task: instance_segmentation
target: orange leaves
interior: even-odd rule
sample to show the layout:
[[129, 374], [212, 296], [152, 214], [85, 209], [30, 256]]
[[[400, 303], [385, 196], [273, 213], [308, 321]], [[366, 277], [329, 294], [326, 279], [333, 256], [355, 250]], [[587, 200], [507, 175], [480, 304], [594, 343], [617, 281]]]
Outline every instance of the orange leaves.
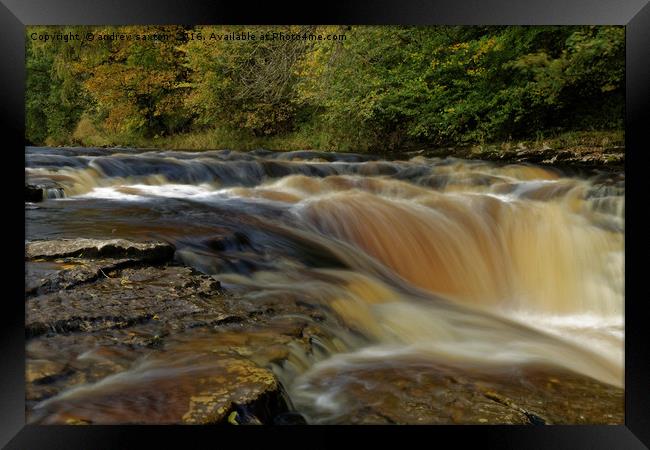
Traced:
[[100, 115], [105, 117], [104, 125], [109, 130], [116, 132], [139, 130], [146, 132], [153, 118], [182, 113], [184, 96], [188, 89], [178, 86], [183, 81], [185, 69], [179, 56], [179, 43], [174, 39], [167, 41], [143, 39], [151, 35], [166, 35], [178, 36], [182, 34], [182, 28], [177, 26], [158, 26], [152, 27], [124, 26], [122, 27], [93, 27], [91, 31], [97, 35], [125, 35], [139, 38], [126, 40], [97, 40], [86, 43], [88, 47], [85, 52], [81, 53], [79, 62], [73, 65], [73, 69], [83, 81], [83, 86], [94, 100], [98, 107]]

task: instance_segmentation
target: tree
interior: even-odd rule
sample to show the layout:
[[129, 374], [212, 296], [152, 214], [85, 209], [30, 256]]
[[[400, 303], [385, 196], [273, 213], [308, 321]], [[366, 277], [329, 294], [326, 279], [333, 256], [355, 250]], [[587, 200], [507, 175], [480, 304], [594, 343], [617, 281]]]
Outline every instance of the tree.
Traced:
[[[625, 28], [608, 26], [444, 26], [422, 27], [392, 26], [297, 26], [275, 27], [210, 26], [190, 27], [171, 26], [127, 27], [31, 27], [27, 37], [27, 139], [34, 143], [69, 143], [85, 132], [109, 136], [108, 142], [126, 144], [203, 129], [235, 130], [242, 138], [286, 136], [294, 132], [317, 137], [319, 147], [342, 150], [371, 150], [394, 149], [413, 144], [452, 145], [530, 137], [540, 131], [619, 128], [623, 127]], [[98, 37], [91, 41], [34, 41], [28, 37], [32, 32], [93, 34]], [[310, 39], [315, 36], [345, 35], [345, 39]], [[131, 38], [110, 39], [114, 34]]]
[[[185, 30], [177, 26], [141, 27], [109, 27], [93, 30], [98, 36], [110, 36], [114, 33], [140, 37], [136, 40], [101, 40], [95, 39], [72, 70], [84, 80], [82, 84], [93, 100], [93, 106], [89, 113], [106, 131], [124, 136], [149, 137], [172, 134], [181, 131], [188, 125], [190, 120], [184, 108], [184, 98], [188, 95], [187, 71], [183, 63], [183, 56], [175, 37], [183, 35]], [[159, 40], [154, 37], [167, 35], [174, 38]]]
[[[203, 40], [193, 39], [184, 46], [188, 66], [192, 73], [192, 91], [186, 103], [195, 115], [197, 123], [204, 126], [219, 123], [249, 131], [258, 136], [282, 133], [292, 130], [297, 109], [295, 86], [297, 79], [296, 66], [309, 48], [309, 40], [274, 40], [263, 38], [266, 34], [280, 31], [288, 35], [310, 33], [314, 27], [280, 27], [199, 27], [193, 31], [202, 36]], [[232, 35], [254, 35], [254, 39], [240, 40], [226, 39]]]
[[26, 37], [26, 67], [27, 71], [26, 88], [26, 140], [34, 144], [54, 144], [66, 142], [88, 104], [88, 100], [79, 81], [69, 69], [69, 63], [78, 57], [81, 44], [77, 42], [66, 42], [60, 41], [46, 42], [30, 39], [33, 32], [62, 33], [76, 32], [75, 27], [34, 27], [29, 30]]

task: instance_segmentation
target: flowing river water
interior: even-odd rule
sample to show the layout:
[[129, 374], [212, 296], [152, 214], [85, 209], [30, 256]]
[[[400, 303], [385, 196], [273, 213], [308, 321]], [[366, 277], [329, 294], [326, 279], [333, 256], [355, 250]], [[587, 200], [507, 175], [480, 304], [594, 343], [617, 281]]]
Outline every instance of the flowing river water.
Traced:
[[[560, 368], [623, 388], [624, 288], [624, 174], [570, 174], [554, 168], [423, 157], [385, 161], [372, 156], [316, 152], [224, 151], [186, 152], [119, 149], [54, 149], [29, 147], [26, 154], [27, 181], [48, 186], [46, 202], [26, 210], [27, 240], [84, 237], [164, 240], [176, 246], [175, 259], [206, 274], [215, 274], [225, 288], [247, 302], [269, 297], [286, 302], [303, 302], [322, 309], [327, 318], [321, 325], [332, 337], [320, 343], [322, 351], [309, 355], [294, 347], [288, 363], [272, 367], [296, 409], [312, 423], [334, 423], [347, 412], [346, 385], [375, 381], [363, 377], [375, 370], [434, 364], [495, 370], [531, 364]], [[235, 241], [214, 246], [214, 236], [236, 236]]]

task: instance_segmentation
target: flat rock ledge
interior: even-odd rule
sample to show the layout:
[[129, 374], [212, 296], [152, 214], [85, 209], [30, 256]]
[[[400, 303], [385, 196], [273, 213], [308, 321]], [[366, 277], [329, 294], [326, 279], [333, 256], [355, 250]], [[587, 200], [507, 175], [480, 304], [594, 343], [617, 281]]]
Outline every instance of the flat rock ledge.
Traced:
[[122, 239], [105, 240], [80, 238], [80, 239], [37, 240], [26, 243], [26, 258], [31, 260], [40, 259], [48, 260], [71, 257], [96, 258], [137, 258], [153, 262], [158, 261], [162, 262], [170, 260], [174, 254], [174, 246], [161, 242], [133, 242]]
[[[174, 246], [160, 242], [136, 242], [120, 239], [58, 239], [26, 242], [25, 328], [26, 338], [26, 413], [30, 424], [219, 424], [304, 423], [304, 417], [289, 410], [280, 382], [268, 368], [269, 363], [287, 357], [286, 346], [290, 341], [308, 347], [311, 338], [303, 333], [306, 323], [280, 320], [281, 305], [250, 304], [226, 292], [215, 277], [201, 273], [174, 260]], [[313, 313], [296, 306], [286, 312], [304, 314]]]

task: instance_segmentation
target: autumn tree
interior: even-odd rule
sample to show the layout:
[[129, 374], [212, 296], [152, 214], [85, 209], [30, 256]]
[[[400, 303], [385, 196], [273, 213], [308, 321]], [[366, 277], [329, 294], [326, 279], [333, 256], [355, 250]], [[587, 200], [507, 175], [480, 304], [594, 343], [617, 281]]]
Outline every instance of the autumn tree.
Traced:
[[[301, 34], [313, 32], [314, 28], [305, 26], [286, 27], [197, 27], [194, 31], [201, 34], [203, 40], [191, 40], [183, 47], [191, 74], [191, 93], [185, 102], [196, 118], [196, 123], [203, 126], [222, 124], [251, 132], [259, 136], [282, 133], [293, 130], [295, 117], [299, 107], [295, 87], [298, 79], [297, 66], [311, 46], [309, 40], [291, 40], [265, 39], [265, 34], [280, 31], [287, 34]], [[250, 33], [255, 36], [255, 40], [231, 40], [222, 38], [232, 33]]]
[[[623, 128], [625, 28], [613, 26], [321, 26], [245, 27], [241, 26], [153, 27], [128, 26], [122, 27], [30, 27], [27, 43], [27, 140], [33, 143], [88, 143], [84, 136], [101, 135], [100, 143], [129, 145], [186, 133], [200, 133], [206, 130], [230, 130], [237, 133], [237, 139], [262, 139], [294, 135], [323, 149], [366, 150], [398, 149], [412, 144], [453, 145], [523, 138], [542, 132], [594, 129], [619, 129]], [[104, 39], [46, 43], [29, 39], [33, 31], [107, 35], [115, 33], [133, 36], [169, 35], [170, 39]], [[345, 36], [341, 39], [305, 39], [309, 36]], [[255, 38], [235, 39], [234, 35], [251, 35]], [[272, 37], [281, 31], [286, 38]]]
[[[93, 29], [97, 35], [110, 35], [114, 33], [142, 37], [138, 40], [96, 40], [90, 43], [89, 47], [72, 69], [83, 79], [83, 86], [93, 100], [92, 106], [87, 115], [101, 127], [107, 131], [118, 135], [150, 137], [180, 132], [189, 124], [190, 120], [184, 108], [184, 100], [188, 93], [187, 80], [187, 70], [184, 65], [183, 53], [179, 48], [180, 43], [175, 36], [183, 36], [184, 28], [176, 26], [144, 27], [110, 27]], [[174, 36], [170, 39], [160, 40], [153, 36]]]

